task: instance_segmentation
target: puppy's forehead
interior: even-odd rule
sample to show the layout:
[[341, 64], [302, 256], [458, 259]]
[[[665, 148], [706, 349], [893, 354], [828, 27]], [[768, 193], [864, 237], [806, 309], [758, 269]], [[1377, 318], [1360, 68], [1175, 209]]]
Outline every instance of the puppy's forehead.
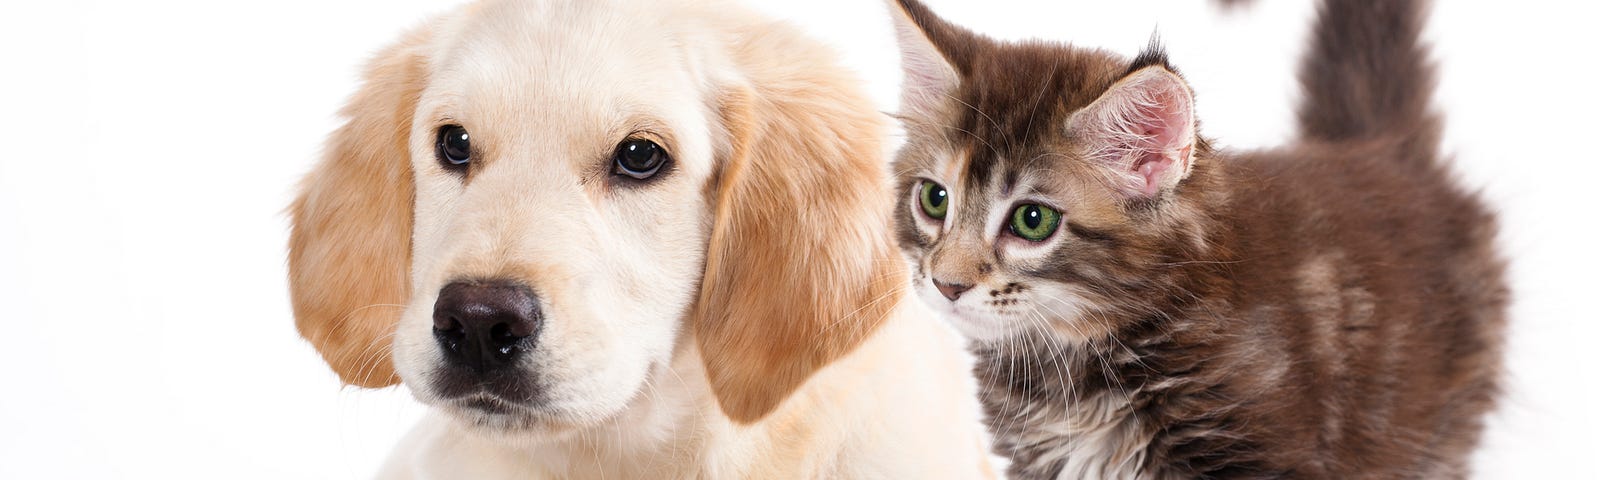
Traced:
[[[475, 86], [498, 86], [510, 94], [537, 94], [546, 98], [570, 98], [576, 94], [618, 94], [662, 88], [690, 73], [678, 25], [670, 21], [670, 2], [639, 2], [632, 0], [511, 0], [485, 3], [467, 11], [442, 46], [437, 66], [442, 77], [470, 77]], [[497, 91], [478, 91], [478, 94], [493, 94]]]
[[574, 152], [597, 152], [632, 134], [648, 130], [656, 141], [678, 139], [670, 148], [692, 154], [708, 148], [683, 142], [707, 134], [707, 75], [699, 60], [718, 57], [708, 53], [712, 32], [684, 23], [697, 17], [680, 11], [687, 6], [641, 0], [508, 0], [471, 6], [442, 26], [432, 53], [432, 77], [422, 99], [420, 123], [462, 123], [502, 154], [545, 148], [575, 159]]

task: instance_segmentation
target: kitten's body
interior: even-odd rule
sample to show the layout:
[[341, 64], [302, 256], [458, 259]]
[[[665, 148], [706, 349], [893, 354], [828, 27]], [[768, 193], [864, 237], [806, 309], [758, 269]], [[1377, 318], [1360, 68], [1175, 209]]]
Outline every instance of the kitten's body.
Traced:
[[[1438, 122], [1425, 110], [1433, 81], [1417, 41], [1423, 9], [1408, 2], [1326, 1], [1302, 73], [1301, 140], [1282, 149], [1238, 155], [1212, 151], [1197, 134], [1190, 143], [1167, 139], [1187, 131], [1159, 121], [1131, 141], [1172, 142], [1173, 149], [1152, 148], [1131, 165], [1097, 164], [1092, 112], [1104, 97], [1153, 84], [1158, 95], [1128, 104], [1167, 120], [1193, 118], [1160, 105], [1186, 96], [1159, 83], [1169, 68], [1158, 53], [1128, 62], [1106, 53], [1038, 43], [1000, 44], [947, 25], [915, 1], [905, 0], [900, 33], [907, 60], [908, 143], [896, 163], [902, 195], [898, 230], [925, 297], [975, 338], [980, 383], [999, 453], [1011, 457], [1016, 478], [1461, 478], [1496, 390], [1506, 295], [1502, 264], [1494, 250], [1494, 218], [1474, 195], [1460, 189], [1436, 157]], [[994, 231], [995, 212], [1011, 211], [1008, 202], [1049, 202], [1062, 212], [1058, 233], [1038, 244]], [[918, 210], [918, 190], [929, 181], [949, 185], [949, 215], [935, 219]], [[1150, 180], [1149, 190], [1122, 188], [1106, 169], [1128, 168]], [[1172, 162], [1168, 172], [1139, 170], [1146, 160]], [[970, 289], [940, 287], [946, 298], [930, 293], [935, 279]], [[949, 63], [950, 71], [938, 71], [930, 50]]]

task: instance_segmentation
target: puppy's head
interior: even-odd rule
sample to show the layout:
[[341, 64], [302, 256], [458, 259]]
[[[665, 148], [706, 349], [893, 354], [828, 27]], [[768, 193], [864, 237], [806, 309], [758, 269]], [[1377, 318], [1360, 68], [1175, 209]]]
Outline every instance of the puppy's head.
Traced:
[[484, 2], [432, 23], [380, 54], [345, 112], [348, 118], [292, 208], [290, 275], [298, 327], [347, 383], [374, 388], [404, 380], [419, 399], [490, 429], [549, 431], [595, 424], [618, 414], [689, 345], [697, 346], [722, 409], [737, 421], [754, 421], [772, 410], [816, 369], [847, 352], [874, 328], [895, 302], [904, 274], [887, 239], [879, 119], [826, 52], [780, 25], [753, 21], [723, 6], [612, 0]]

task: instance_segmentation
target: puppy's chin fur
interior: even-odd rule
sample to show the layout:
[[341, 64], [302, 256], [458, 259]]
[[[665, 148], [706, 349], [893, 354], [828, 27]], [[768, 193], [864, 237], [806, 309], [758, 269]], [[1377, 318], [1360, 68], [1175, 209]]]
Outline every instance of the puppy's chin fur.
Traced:
[[588, 434], [601, 429], [616, 428], [629, 422], [630, 412], [660, 408], [667, 403], [646, 391], [656, 389], [659, 382], [670, 381], [679, 375], [669, 364], [655, 364], [650, 367], [648, 377], [636, 384], [637, 388], [625, 394], [601, 398], [573, 399], [559, 403], [537, 404], [510, 401], [493, 395], [481, 394], [445, 399], [412, 388], [413, 397], [422, 403], [438, 410], [473, 434], [517, 442], [552, 443], [572, 440], [575, 436]]
[[479, 397], [458, 399], [431, 405], [475, 435], [508, 440], [540, 442], [560, 442], [607, 424], [614, 423], [625, 409], [617, 409], [609, 416], [581, 415], [565, 412], [553, 412], [509, 403], [496, 399]]
[[582, 410], [564, 409], [559, 406], [529, 405], [510, 401], [488, 394], [479, 394], [445, 400], [419, 394], [417, 388], [412, 388], [413, 396], [423, 403], [441, 411], [476, 434], [502, 436], [514, 436], [547, 441], [562, 439], [613, 421], [623, 412], [633, 407], [638, 400], [637, 392], [626, 396], [629, 400], [612, 408], [602, 405], [586, 404]]

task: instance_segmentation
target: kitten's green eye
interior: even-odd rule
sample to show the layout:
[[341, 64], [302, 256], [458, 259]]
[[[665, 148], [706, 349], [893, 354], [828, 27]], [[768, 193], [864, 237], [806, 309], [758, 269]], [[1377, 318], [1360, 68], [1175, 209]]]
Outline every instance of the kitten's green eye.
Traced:
[[1026, 204], [1017, 207], [1012, 213], [1009, 227], [1012, 232], [1023, 239], [1035, 242], [1043, 241], [1057, 230], [1060, 220], [1060, 213], [1052, 208], [1035, 204]]
[[919, 198], [921, 207], [924, 213], [930, 217], [936, 219], [943, 219], [947, 213], [949, 202], [947, 190], [942, 186], [936, 183], [929, 181], [923, 181], [920, 188]]

